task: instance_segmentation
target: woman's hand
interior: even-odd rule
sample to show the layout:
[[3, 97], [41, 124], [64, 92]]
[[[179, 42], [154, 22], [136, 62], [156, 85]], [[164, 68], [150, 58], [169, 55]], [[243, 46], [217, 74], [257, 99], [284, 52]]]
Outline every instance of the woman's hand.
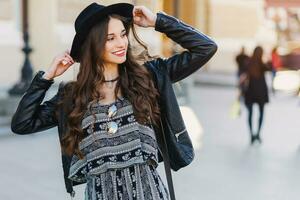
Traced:
[[157, 18], [155, 14], [150, 10], [144, 6], [135, 6], [133, 10], [133, 16], [134, 24], [135, 24], [142, 27], [153, 27], [155, 26], [156, 18]]
[[71, 56], [69, 55], [69, 51], [66, 51], [62, 53], [57, 55], [53, 60], [50, 67], [49, 68], [45, 73], [42, 77], [49, 80], [61, 75], [62, 74], [71, 66], [75, 63]]

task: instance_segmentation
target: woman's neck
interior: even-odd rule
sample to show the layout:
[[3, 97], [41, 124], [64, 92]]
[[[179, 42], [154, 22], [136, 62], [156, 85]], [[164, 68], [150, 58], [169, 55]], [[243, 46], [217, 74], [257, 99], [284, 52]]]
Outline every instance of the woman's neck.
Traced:
[[117, 78], [119, 76], [118, 65], [119, 64], [105, 64], [104, 67], [104, 76], [105, 80], [111, 80]]

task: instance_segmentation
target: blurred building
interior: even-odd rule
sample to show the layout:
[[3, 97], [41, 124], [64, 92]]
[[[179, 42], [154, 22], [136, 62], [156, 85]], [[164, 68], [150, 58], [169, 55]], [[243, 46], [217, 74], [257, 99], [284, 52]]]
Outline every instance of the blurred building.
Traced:
[[276, 35], [276, 43], [279, 47], [278, 49], [282, 60], [283, 68], [286, 69], [299, 70], [300, 68], [300, 8], [300, 0], [288, 0], [284, 1], [276, 0], [266, 0], [266, 4], [265, 9], [267, 18], [271, 19], [275, 27]]
[[[81, 10], [89, 4], [95, 1], [89, 0], [53, 0], [49, 1], [43, 0], [28, 0], [30, 44], [34, 51], [30, 54], [31, 61], [34, 68], [34, 72], [41, 69], [46, 70], [50, 64], [55, 55], [65, 50], [70, 48], [73, 37], [75, 33], [73, 25], [76, 17]], [[0, 73], [0, 79], [2, 88], [6, 88], [17, 82], [20, 76], [20, 70], [24, 60], [24, 56], [21, 50], [23, 45], [21, 25], [22, 27], [21, 10], [22, 5], [21, 0], [0, 0], [0, 57], [3, 73]], [[138, 5], [144, 5], [156, 12], [162, 10], [172, 15], [176, 15], [188, 23], [206, 31], [206, 15], [205, 10], [208, 0], [191, 0], [187, 1], [171, 0], [129, 0], [125, 1], [107, 0], [97, 1], [102, 4], [110, 4], [120, 2], [132, 3]], [[166, 39], [152, 29], [139, 28], [138, 31], [140, 36], [149, 46], [151, 54], [155, 55], [163, 53], [166, 57], [174, 51], [172, 44]], [[78, 65], [68, 70], [63, 76], [56, 79], [63, 80], [75, 78], [78, 69]]]
[[[155, 12], [162, 10], [169, 14], [174, 15], [178, 17], [187, 23], [192, 25], [214, 38], [218, 44], [219, 49], [216, 55], [207, 65], [205, 69], [214, 72], [232, 72], [236, 69], [234, 58], [242, 45], [246, 46], [247, 53], [251, 53], [254, 46], [258, 44], [262, 45], [268, 49], [276, 43], [277, 38], [276, 23], [266, 7], [271, 5], [269, 0], [253, 0], [249, 1], [241, 0], [137, 0], [125, 0], [121, 1], [113, 0], [98, 0], [97, 2], [104, 4], [108, 4], [120, 2], [126, 2], [138, 5], [145, 5]], [[55, 55], [67, 49], [69, 49], [75, 32], [73, 25], [75, 19], [79, 12], [94, 0], [53, 0], [49, 1], [43, 0], [28, 0], [29, 4], [29, 19], [30, 45], [33, 49], [30, 58], [35, 71], [41, 69], [46, 70]], [[3, 73], [0, 73], [1, 87], [9, 87], [19, 79], [20, 73], [20, 69], [23, 63], [23, 53], [21, 50], [23, 43], [21, 29], [21, 0], [0, 0], [0, 57]], [[154, 55], [158, 54], [168, 56], [177, 51], [166, 37], [160, 35], [153, 30], [149, 29], [139, 28], [139, 34], [144, 41], [149, 45], [150, 53]], [[73, 79], [76, 75], [77, 66], [68, 71], [63, 77], [57, 79]]]
[[[253, 0], [249, 1], [241, 0], [228, 0], [224, 1], [220, 0], [210, 0], [210, 27], [209, 31], [212, 37], [214, 37], [219, 45], [219, 50], [216, 57], [212, 61], [209, 70], [216, 71], [226, 71], [230, 72], [236, 69], [234, 57], [239, 51], [242, 45], [246, 47], [246, 52], [250, 55], [256, 45], [262, 45], [265, 51], [265, 60], [269, 60], [273, 47], [279, 45], [279, 53], [283, 56], [296, 52], [300, 52], [300, 0]], [[290, 59], [291, 66], [286, 66], [299, 69], [300, 53], [295, 60], [294, 56]]]

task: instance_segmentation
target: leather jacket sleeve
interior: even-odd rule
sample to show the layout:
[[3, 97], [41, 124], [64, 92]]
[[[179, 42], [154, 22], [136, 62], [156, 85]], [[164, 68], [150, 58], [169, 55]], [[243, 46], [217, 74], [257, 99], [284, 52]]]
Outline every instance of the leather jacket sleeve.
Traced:
[[217, 50], [217, 44], [213, 41], [207, 36], [190, 26], [171, 16], [165, 14], [161, 12], [157, 13], [157, 18], [155, 26], [155, 30], [164, 33], [171, 39], [180, 45], [187, 50], [179, 54], [177, 54], [169, 58], [165, 59], [160, 58], [149, 62], [153, 65], [161, 69], [162, 70], [166, 70], [170, 78], [173, 83], [179, 81], [183, 79], [197, 70], [202, 66], [214, 55]]
[[58, 122], [55, 116], [55, 106], [58, 101], [58, 93], [52, 98], [48, 101], [46, 101], [42, 104], [41, 104], [45, 96], [46, 92], [49, 88], [54, 82], [54, 80], [48, 80], [41, 78], [44, 73], [43, 71], [39, 71], [35, 76], [31, 83], [31, 84], [21, 99], [18, 106], [16, 111], [12, 118], [11, 125], [11, 129], [14, 133], [23, 135], [37, 132], [45, 130], [57, 126]]

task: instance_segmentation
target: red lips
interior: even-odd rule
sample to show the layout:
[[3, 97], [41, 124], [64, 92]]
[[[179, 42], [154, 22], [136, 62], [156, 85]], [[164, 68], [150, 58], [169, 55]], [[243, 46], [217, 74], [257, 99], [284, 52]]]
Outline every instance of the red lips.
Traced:
[[119, 57], [123, 57], [125, 55], [126, 51], [123, 49], [124, 50], [117, 51], [113, 53], [115, 55]]

